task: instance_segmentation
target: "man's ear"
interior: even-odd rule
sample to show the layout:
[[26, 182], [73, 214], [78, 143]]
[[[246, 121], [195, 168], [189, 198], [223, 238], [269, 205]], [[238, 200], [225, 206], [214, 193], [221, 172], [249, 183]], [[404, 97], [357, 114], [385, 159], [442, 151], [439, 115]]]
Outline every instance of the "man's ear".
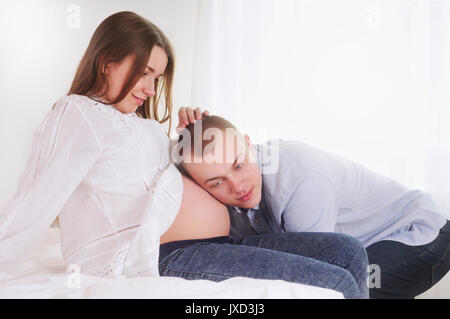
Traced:
[[256, 158], [255, 149], [254, 151], [253, 146], [249, 136], [246, 134], [245, 134], [246, 150], [246, 157], [248, 153], [250, 156], [250, 161], [253, 162], [255, 161], [256, 163]]

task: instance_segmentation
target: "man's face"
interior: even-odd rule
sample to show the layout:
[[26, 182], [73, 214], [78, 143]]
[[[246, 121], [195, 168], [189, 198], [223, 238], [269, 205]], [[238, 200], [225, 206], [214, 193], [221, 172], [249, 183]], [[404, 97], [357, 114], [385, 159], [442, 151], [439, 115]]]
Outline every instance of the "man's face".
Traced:
[[206, 190], [214, 197], [226, 205], [236, 206], [244, 208], [251, 208], [259, 204], [261, 199], [262, 183], [262, 178], [250, 140], [247, 135], [241, 137], [233, 134], [234, 138], [224, 138], [222, 143], [217, 143], [212, 152], [214, 160], [196, 157], [189, 163], [183, 161], [183, 167], [198, 184]]

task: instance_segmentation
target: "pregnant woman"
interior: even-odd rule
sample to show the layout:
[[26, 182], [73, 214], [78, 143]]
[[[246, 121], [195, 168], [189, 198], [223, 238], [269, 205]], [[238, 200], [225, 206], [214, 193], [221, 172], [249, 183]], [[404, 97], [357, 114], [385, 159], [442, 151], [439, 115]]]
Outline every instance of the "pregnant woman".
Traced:
[[[321, 256], [317, 259], [300, 255], [302, 247], [312, 242], [296, 234], [278, 234], [251, 236], [235, 243], [229, 238], [230, 222], [226, 207], [189, 179], [179, 173], [170, 159], [170, 139], [160, 124], [169, 121], [170, 132], [172, 107], [171, 92], [174, 70], [174, 55], [167, 37], [153, 24], [133, 12], [119, 12], [105, 19], [96, 30], [80, 63], [68, 94], [58, 100], [35, 134], [31, 154], [14, 197], [0, 210], [0, 280], [7, 280], [15, 274], [56, 217], [59, 221], [63, 256], [67, 264], [77, 264], [83, 273], [104, 277], [133, 276], [177, 276], [189, 279], [206, 279], [219, 281], [236, 276], [283, 280], [328, 288], [342, 292], [347, 298], [366, 298], [368, 294], [361, 284], [366, 279], [367, 255], [359, 242], [345, 235], [331, 234], [327, 240], [315, 243]], [[158, 106], [163, 95], [165, 113], [160, 117]]]

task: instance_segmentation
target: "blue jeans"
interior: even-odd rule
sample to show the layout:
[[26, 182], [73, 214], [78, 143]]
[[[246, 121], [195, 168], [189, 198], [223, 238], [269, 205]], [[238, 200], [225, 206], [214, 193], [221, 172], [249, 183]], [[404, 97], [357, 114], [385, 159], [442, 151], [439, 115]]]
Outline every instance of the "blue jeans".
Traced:
[[375, 265], [379, 268], [379, 283], [376, 282], [377, 276], [371, 274], [369, 279], [370, 289], [370, 298], [385, 299], [408, 299], [413, 298], [429, 289], [447, 274], [450, 268], [450, 225], [448, 221], [441, 229], [437, 238], [429, 244], [418, 246], [411, 246], [395, 241], [381, 241], [371, 245], [367, 249], [370, 266]]
[[187, 279], [203, 279], [215, 281], [220, 281], [238, 276], [261, 279], [270, 279], [281, 280], [332, 289], [341, 292], [345, 298], [368, 298], [367, 275], [368, 260], [366, 251], [361, 243], [352, 237], [343, 234], [333, 233], [271, 233], [248, 236], [238, 239], [229, 238], [226, 242], [216, 242], [205, 240], [188, 241], [184, 246], [178, 242], [170, 243], [161, 245], [161, 252], [168, 245], [173, 245], [176, 249], [160, 256], [159, 265], [159, 271], [161, 276], [181, 277]]

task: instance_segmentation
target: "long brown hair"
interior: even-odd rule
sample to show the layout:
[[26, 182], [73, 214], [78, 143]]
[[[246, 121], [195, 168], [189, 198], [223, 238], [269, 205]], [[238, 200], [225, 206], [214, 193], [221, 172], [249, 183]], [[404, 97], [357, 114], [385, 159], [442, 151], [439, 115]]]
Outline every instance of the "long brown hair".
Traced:
[[[115, 100], [106, 104], [116, 104], [124, 98], [139, 80], [145, 71], [152, 48], [156, 45], [161, 47], [168, 56], [168, 63], [164, 73], [160, 80], [155, 80], [155, 95], [151, 98], [146, 100], [136, 111], [137, 115], [143, 118], [151, 118], [161, 123], [169, 121], [169, 134], [171, 127], [172, 101], [172, 88], [174, 69], [174, 56], [172, 47], [169, 41], [162, 31], [156, 26], [136, 13], [128, 11], [122, 11], [114, 14], [105, 19], [97, 28], [94, 33], [83, 57], [80, 62], [68, 94], [75, 94], [84, 95], [94, 99], [103, 97], [108, 89], [104, 68], [109, 62], [116, 63], [120, 62], [126, 57], [130, 55], [134, 58], [133, 65], [130, 71], [121, 91]], [[158, 111], [158, 106], [162, 93], [165, 98], [165, 110], [161, 119]]]

